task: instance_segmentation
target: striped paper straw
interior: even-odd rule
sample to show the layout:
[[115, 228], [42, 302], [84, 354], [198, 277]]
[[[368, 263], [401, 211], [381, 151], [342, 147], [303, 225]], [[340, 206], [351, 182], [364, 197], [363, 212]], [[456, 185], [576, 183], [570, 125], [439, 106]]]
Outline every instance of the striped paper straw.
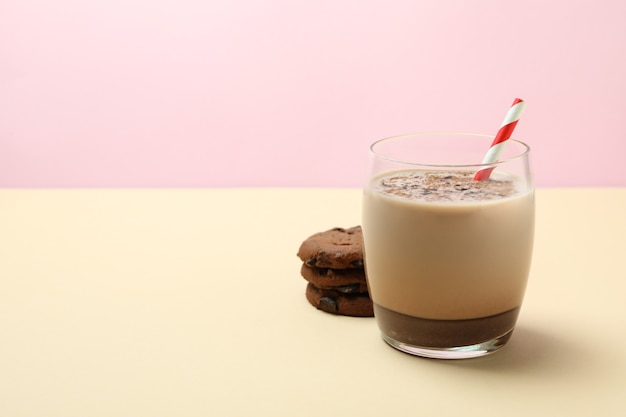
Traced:
[[[506, 142], [511, 136], [525, 107], [526, 103], [522, 99], [516, 98], [508, 112], [490, 148], [482, 161], [483, 164], [489, 164], [497, 162], [499, 156]], [[490, 167], [479, 170], [475, 175], [473, 180], [477, 181], [487, 180], [495, 167]]]

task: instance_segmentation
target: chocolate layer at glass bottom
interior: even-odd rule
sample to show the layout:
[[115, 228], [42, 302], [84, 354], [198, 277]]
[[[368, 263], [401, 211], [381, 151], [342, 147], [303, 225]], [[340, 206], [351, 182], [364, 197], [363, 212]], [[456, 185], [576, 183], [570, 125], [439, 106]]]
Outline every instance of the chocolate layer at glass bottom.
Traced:
[[520, 309], [516, 308], [496, 315], [486, 317], [460, 320], [439, 320], [418, 318], [395, 312], [374, 303], [374, 313], [380, 330], [391, 338], [401, 342], [416, 346], [438, 348], [452, 348], [477, 344], [491, 340], [503, 335], [514, 328]]

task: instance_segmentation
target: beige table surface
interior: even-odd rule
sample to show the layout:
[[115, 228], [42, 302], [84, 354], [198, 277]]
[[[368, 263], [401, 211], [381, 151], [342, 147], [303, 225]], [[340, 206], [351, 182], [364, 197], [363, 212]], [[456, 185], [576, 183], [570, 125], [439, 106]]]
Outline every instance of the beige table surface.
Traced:
[[622, 416], [626, 414], [626, 189], [538, 189], [535, 257], [526, 298], [515, 334], [506, 348], [488, 357], [459, 361], [424, 360], [393, 350], [380, 339], [374, 319], [333, 316], [313, 309], [304, 298], [305, 282], [299, 275], [300, 262], [295, 255], [301, 241], [311, 234], [335, 226], [360, 224], [360, 190], [352, 189], [68, 190], [0, 190], [0, 417], [143, 416], [384, 416], [388, 415], [543, 416]]

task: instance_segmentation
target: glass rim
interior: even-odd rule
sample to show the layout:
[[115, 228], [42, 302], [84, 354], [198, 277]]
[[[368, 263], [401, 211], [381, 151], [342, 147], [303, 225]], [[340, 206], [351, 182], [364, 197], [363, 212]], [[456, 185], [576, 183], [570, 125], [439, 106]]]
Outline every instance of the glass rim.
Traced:
[[[454, 131], [447, 132], [443, 131], [434, 131], [432, 132], [421, 132], [398, 135], [388, 137], [377, 140], [370, 145], [369, 149], [371, 154], [377, 158], [400, 164], [429, 167], [454, 168], [468, 168], [472, 167], [479, 168], [495, 167], [519, 159], [526, 157], [530, 151], [530, 146], [519, 140], [511, 138], [507, 140], [522, 146], [523, 150], [520, 154], [504, 159], [499, 159], [498, 161], [489, 163], [458, 164], [428, 163], [422, 163], [414, 161], [407, 161], [397, 158], [387, 156], [375, 150], [378, 145], [396, 139], [412, 137], [427, 136], [455, 135], [462, 136], [470, 136], [488, 138], [493, 138], [496, 136], [486, 134], [466, 132]], [[489, 150], [486, 148], [485, 153]]]

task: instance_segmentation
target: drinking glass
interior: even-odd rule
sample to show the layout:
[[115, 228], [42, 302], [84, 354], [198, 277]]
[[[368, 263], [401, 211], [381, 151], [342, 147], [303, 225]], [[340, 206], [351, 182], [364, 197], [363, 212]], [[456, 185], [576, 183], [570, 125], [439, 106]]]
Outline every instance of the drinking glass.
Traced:
[[[470, 133], [441, 132], [411, 134], [381, 139], [370, 146], [369, 177], [364, 188], [362, 222], [366, 275], [377, 324], [384, 340], [393, 347], [411, 354], [434, 358], [470, 358], [492, 353], [505, 345], [510, 339], [522, 305], [531, 262], [534, 231], [534, 189], [529, 161], [530, 148], [522, 142], [514, 139], [507, 140], [497, 163], [481, 164], [494, 136]], [[475, 172], [488, 169], [488, 179], [474, 180]]]

